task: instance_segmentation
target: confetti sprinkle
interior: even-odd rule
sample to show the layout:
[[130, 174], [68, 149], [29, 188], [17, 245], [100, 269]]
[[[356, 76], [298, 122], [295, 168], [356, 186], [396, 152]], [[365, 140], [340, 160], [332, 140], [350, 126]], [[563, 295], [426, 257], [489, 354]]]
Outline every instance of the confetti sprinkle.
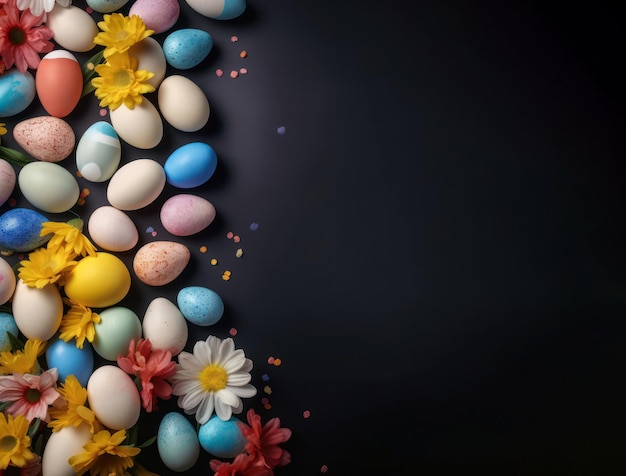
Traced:
[[200, 250], [201, 253], [205, 253], [209, 250], [208, 249], [205, 245], [201, 246], [199, 250]]
[[82, 177], [82, 175], [78, 169], [76, 172], [76, 176], [80, 178]]
[[263, 374], [262, 377], [261, 377], [264, 382], [266, 382], [270, 380], [270, 378], [268, 374]]
[[257, 231], [259, 228], [259, 224], [255, 222], [252, 222], [249, 227], [251, 231]]
[[84, 188], [81, 193], [81, 196], [86, 197], [90, 195], [90, 190], [88, 188]]
[[225, 281], [229, 281], [231, 278], [231, 272], [229, 271], [225, 271], [222, 276], [222, 279]]
[[212, 258], [210, 262], [210, 264], [214, 266], [218, 264], [218, 260], [214, 258]]
[[105, 108], [101, 109], [100, 108], [99, 115], [103, 117], [107, 115], [107, 109], [103, 109]]
[[328, 467], [326, 465], [322, 465], [320, 469], [321, 474], [322, 473], [326, 473], [328, 471]]
[[233, 238], [233, 240], [235, 243], [239, 243], [240, 241], [240, 237], [237, 235], [236, 234]]
[[157, 232], [155, 231], [154, 230], [151, 234], [151, 236], [155, 237], [157, 236]]
[[243, 67], [241, 69], [240, 67], [239, 73], [243, 75], [248, 73], [248, 72], [247, 68]]
[[238, 36], [235, 35], [231, 36], [231, 37], [230, 41], [234, 43], [238, 41]]
[[228, 232], [226, 235], [226, 236], [228, 239], [232, 239], [234, 235], [233, 232]]
[[271, 387], [269, 386], [265, 386], [264, 388], [264, 392], [269, 395], [272, 393]]
[[13, 207], [17, 204], [17, 200], [15, 198], [11, 197], [9, 200], [9, 204], [12, 208]]
[[150, 226], [150, 228], [149, 226], [146, 230], [146, 233], [150, 233], [154, 232], [154, 228]]
[[242, 59], [247, 57], [248, 54], [246, 50], [242, 50], [239, 55]]
[[268, 398], [264, 397], [261, 399], [261, 403], [264, 404], [265, 404], [269, 403], [269, 402]]
[[277, 130], [278, 134], [283, 135], [285, 134], [286, 130], [285, 126], [281, 126], [277, 128]]
[[229, 333], [231, 336], [235, 336], [237, 333], [237, 329], [233, 327], [229, 331]]
[[236, 257], [239, 258], [243, 256], [243, 251], [240, 247], [239, 250], [238, 248], [235, 254]]
[[87, 13], [91, 15], [93, 13], [93, 9], [91, 7], [87, 7], [85, 10]]
[[281, 359], [279, 358], [275, 358], [277, 359], [274, 359], [273, 365], [276, 366], [280, 366], [282, 363]]
[[239, 72], [235, 70], [232, 70], [230, 73], [230, 77], [234, 79], [238, 77], [239, 76]]
[[273, 356], [269, 356], [267, 360], [268, 364], [272, 365], [272, 363], [273, 365], [275, 360]]
[[90, 62], [86, 65], [88, 70], [94, 70], [95, 66], [92, 62]]
[[215, 72], [218, 77], [222, 77], [224, 73], [222, 69], [216, 69], [216, 72]]
[[77, 204], [80, 206], [81, 206], [85, 205], [86, 201], [83, 197], [81, 197], [77, 200]]
[[305, 410], [303, 413], [303, 417], [306, 419], [308, 419], [309, 418], [311, 414], [309, 410]]
[[267, 403], [265, 405], [264, 403], [264, 407], [266, 410], [270, 410], [272, 408], [271, 404]]

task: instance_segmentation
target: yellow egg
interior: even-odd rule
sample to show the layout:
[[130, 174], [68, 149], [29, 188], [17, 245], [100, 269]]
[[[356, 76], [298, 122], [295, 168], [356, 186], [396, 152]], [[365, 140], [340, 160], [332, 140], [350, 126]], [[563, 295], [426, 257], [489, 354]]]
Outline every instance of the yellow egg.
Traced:
[[98, 251], [96, 256], [89, 256], [82, 258], [69, 274], [64, 285], [65, 294], [71, 299], [88, 307], [95, 308], [104, 308], [116, 304], [126, 296], [130, 288], [131, 278], [127, 267], [121, 260], [112, 254]]

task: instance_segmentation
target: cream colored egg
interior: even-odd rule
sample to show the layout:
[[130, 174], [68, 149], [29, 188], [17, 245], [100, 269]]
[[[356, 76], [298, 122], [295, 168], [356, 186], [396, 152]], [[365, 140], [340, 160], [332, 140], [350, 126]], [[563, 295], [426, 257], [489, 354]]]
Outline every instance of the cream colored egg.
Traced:
[[54, 41], [64, 49], [75, 52], [85, 52], [91, 50], [95, 45], [93, 41], [94, 37], [100, 32], [94, 19], [84, 10], [78, 7], [71, 5], [66, 7], [56, 4], [52, 11], [47, 14], [47, 19], [46, 24], [52, 31]]
[[163, 80], [158, 90], [158, 103], [161, 113], [165, 119], [170, 125], [179, 130], [185, 132], [195, 132], [205, 126], [208, 121], [210, 113], [210, 108], [208, 100], [201, 88], [191, 80], [181, 75], [171, 75]]
[[27, 164], [20, 169], [18, 176], [18, 185], [28, 202], [42, 211], [54, 213], [61, 213], [67, 211], [75, 205], [78, 200], [80, 193], [78, 182], [70, 172], [57, 163], [35, 161]]
[[162, 166], [157, 162], [151, 159], [136, 159], [126, 164], [118, 170], [111, 178], [107, 188], [107, 199], [112, 206], [119, 209], [128, 211], [135, 210], [145, 207], [154, 201], [164, 189], [166, 178], [165, 172]]
[[160, 143], [163, 136], [163, 123], [160, 115], [156, 108], [148, 99], [144, 97], [140, 105], [136, 105], [133, 109], [129, 109], [123, 104], [110, 112], [111, 123], [115, 131], [122, 140], [135, 147], [141, 149], [151, 149], [155, 147]]
[[12, 296], [14, 292], [16, 285], [16, 280], [15, 273], [9, 263], [5, 259], [0, 257], [0, 305], [5, 304]]
[[146, 310], [142, 323], [143, 336], [151, 341], [153, 349], [171, 350], [173, 355], [176, 355], [184, 349], [188, 339], [188, 327], [187, 322], [183, 315], [176, 305], [166, 298], [162, 297], [157, 297], [151, 301]]
[[90, 237], [96, 245], [106, 250], [116, 252], [123, 252], [131, 249], [138, 243], [138, 231], [135, 225], [129, 216], [121, 210], [111, 206], [103, 206], [96, 209], [90, 216], [88, 222], [88, 232]]
[[129, 50], [129, 54], [133, 56], [137, 59], [138, 63], [137, 69], [154, 73], [154, 76], [147, 82], [157, 89], [165, 76], [167, 65], [166, 59], [162, 48], [159, 42], [153, 38], [148, 37], [143, 40], [133, 45]]
[[87, 395], [89, 406], [99, 421], [107, 427], [113, 430], [129, 429], [138, 421], [141, 408], [139, 392], [129, 375], [115, 365], [103, 365], [94, 371], [87, 384]]
[[21, 333], [28, 339], [38, 339], [45, 341], [51, 338], [59, 328], [63, 314], [63, 302], [57, 286], [53, 284], [48, 284], [42, 288], [29, 287], [20, 278], [16, 285], [12, 303], [12, 311], [17, 326]]
[[77, 473], [68, 461], [70, 457], [81, 453], [85, 444], [91, 440], [91, 436], [90, 425], [83, 423], [77, 427], [71, 426], [64, 427], [55, 432], [52, 432], [45, 445], [42, 460], [42, 475], [67, 476], [73, 476]]

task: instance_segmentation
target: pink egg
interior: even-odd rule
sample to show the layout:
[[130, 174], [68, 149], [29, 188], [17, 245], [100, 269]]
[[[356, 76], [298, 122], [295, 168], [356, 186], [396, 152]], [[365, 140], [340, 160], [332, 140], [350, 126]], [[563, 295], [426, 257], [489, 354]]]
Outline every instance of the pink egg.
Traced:
[[43, 57], [36, 72], [35, 83], [37, 94], [44, 109], [52, 116], [61, 118], [70, 114], [78, 103], [82, 94], [83, 82], [81, 67], [74, 55], [65, 50], [54, 50]]
[[148, 29], [154, 30], [157, 34], [167, 31], [175, 24], [179, 17], [180, 13], [180, 6], [178, 0], [137, 0], [131, 7], [129, 11], [129, 16], [134, 14], [140, 16]]
[[176, 236], [189, 236], [198, 233], [210, 225], [216, 217], [216, 211], [213, 205], [207, 200], [201, 197], [189, 194], [180, 194], [171, 197], [163, 204], [160, 213], [160, 219], [165, 229], [172, 234]]

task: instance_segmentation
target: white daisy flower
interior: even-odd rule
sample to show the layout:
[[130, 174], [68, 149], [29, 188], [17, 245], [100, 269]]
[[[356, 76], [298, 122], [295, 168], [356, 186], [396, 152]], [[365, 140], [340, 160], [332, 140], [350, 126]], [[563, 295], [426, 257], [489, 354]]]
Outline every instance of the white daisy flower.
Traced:
[[235, 413], [241, 413], [243, 409], [241, 398], [250, 398], [257, 394], [256, 388], [249, 383], [251, 379], [250, 371], [253, 366], [252, 361], [245, 357], [243, 350], [239, 349], [235, 350], [233, 338], [229, 338], [222, 340], [214, 336], [209, 336], [206, 341], [199, 341], [194, 345], [193, 354], [186, 352], [181, 352], [178, 357], [178, 362], [175, 375], [169, 379], [172, 384], [173, 394], [178, 396], [178, 406], [188, 414], [195, 414], [197, 422], [202, 424], [208, 421], [214, 411], [221, 420], [227, 420]]
[[34, 16], [38, 16], [45, 12], [51, 12], [57, 2], [61, 7], [68, 7], [71, 3], [72, 0], [17, 0], [16, 4], [18, 9], [22, 11], [29, 9]]

